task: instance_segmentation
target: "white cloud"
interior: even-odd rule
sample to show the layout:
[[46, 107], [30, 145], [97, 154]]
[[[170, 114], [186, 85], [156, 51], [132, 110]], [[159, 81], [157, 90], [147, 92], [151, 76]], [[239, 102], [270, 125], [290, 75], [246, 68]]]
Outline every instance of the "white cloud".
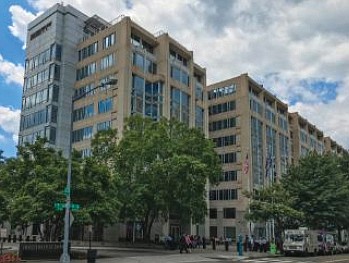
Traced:
[[[96, 4], [94, 0], [65, 0], [64, 4], [70, 4], [88, 15], [97, 14], [109, 21], [122, 14], [129, 15], [135, 21], [153, 34], [162, 28], [186, 47], [194, 52], [196, 62], [207, 68], [208, 84], [247, 72], [275, 94], [285, 100], [290, 101], [297, 96], [302, 96], [304, 101], [292, 106], [290, 110], [297, 110], [310, 121], [326, 132], [340, 143], [349, 149], [349, 133], [343, 122], [348, 122], [349, 88], [349, 17], [346, 12], [349, 8], [349, 0], [297, 1], [282, 0], [274, 1], [246, 0], [173, 0], [169, 1], [149, 0], [145, 1], [105, 0]], [[337, 98], [329, 103], [315, 103], [319, 95], [301, 82], [311, 79], [342, 83], [337, 92]], [[29, 2], [37, 11], [42, 11], [52, 6], [52, 0], [30, 0]], [[19, 21], [18, 16], [14, 21]]]
[[24, 68], [21, 64], [17, 64], [17, 65], [11, 62], [4, 59], [0, 53], [0, 76], [4, 77], [5, 80], [7, 84], [13, 83], [21, 86], [23, 84]]
[[19, 130], [20, 116], [20, 110], [18, 109], [13, 109], [8, 107], [0, 106], [0, 128], [6, 132], [7, 133], [11, 134], [14, 141], [16, 142], [15, 140], [17, 135], [18, 135]]
[[28, 23], [34, 19], [35, 15], [23, 9], [21, 6], [17, 5], [12, 5], [9, 9], [10, 12], [12, 16], [12, 25], [8, 27], [12, 34], [14, 36], [20, 39], [24, 44], [23, 48], [25, 48], [26, 38], [27, 27]]
[[5, 142], [6, 140], [5, 136], [1, 134], [0, 135], [0, 142]]

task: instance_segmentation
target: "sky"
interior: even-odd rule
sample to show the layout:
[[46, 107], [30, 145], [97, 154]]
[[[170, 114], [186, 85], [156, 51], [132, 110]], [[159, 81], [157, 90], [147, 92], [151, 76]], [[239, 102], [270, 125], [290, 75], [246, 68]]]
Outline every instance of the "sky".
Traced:
[[[122, 15], [130, 16], [134, 21], [154, 34], [160, 31], [167, 32], [189, 50], [193, 50], [195, 62], [207, 69], [207, 83], [210, 84], [246, 73], [287, 104], [290, 112], [297, 112], [345, 148], [349, 149], [349, 14], [349, 1], [345, 0], [168, 0], [65, 0], [64, 5], [70, 4], [89, 16], [97, 14], [109, 22]], [[15, 156], [19, 126], [25, 54], [26, 30], [27, 23], [59, 1], [49, 0], [0, 0], [0, 149], [5, 157]]]

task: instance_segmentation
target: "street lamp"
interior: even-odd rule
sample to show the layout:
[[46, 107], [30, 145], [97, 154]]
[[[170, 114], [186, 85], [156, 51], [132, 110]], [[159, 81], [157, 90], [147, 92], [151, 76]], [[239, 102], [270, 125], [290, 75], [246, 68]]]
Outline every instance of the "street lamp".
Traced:
[[70, 257], [68, 249], [69, 238], [70, 218], [71, 195], [71, 185], [72, 163], [72, 144], [73, 122], [73, 106], [74, 102], [85, 97], [88, 94], [93, 92], [99, 88], [104, 87], [108, 85], [113, 85], [117, 84], [118, 80], [116, 79], [111, 79], [107, 81], [98, 85], [94, 88], [78, 96], [73, 96], [72, 99], [71, 121], [70, 124], [70, 134], [68, 152], [68, 163], [67, 180], [67, 184], [64, 192], [66, 196], [65, 212], [64, 223], [64, 233], [63, 248], [63, 252], [60, 258], [60, 263], [70, 263]]

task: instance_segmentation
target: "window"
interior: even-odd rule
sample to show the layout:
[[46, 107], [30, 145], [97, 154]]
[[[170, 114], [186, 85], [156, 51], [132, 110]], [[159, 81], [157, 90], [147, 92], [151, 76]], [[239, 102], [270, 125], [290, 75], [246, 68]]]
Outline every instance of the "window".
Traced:
[[184, 85], [189, 86], [189, 76], [187, 72], [186, 71], [175, 66], [171, 66], [171, 78], [178, 81], [179, 82], [183, 83]]
[[112, 122], [110, 121], [106, 121], [104, 122], [98, 123], [97, 126], [97, 131], [107, 130], [111, 128], [111, 126]]
[[145, 115], [143, 116], [148, 116], [155, 120], [159, 120], [163, 113], [163, 101], [162, 97], [163, 95], [163, 91], [162, 82], [157, 82], [151, 83], [153, 82], [146, 81], [142, 78], [136, 75], [133, 75], [132, 91], [132, 95], [131, 106], [132, 114], [139, 113]]
[[170, 59], [173, 60], [174, 60], [184, 66], [187, 67], [188, 63], [187, 59], [185, 58], [184, 57], [173, 50], [171, 48], [170, 53]]
[[51, 122], [56, 123], [57, 123], [58, 113], [58, 107], [54, 105], [52, 105], [51, 108]]
[[198, 106], [195, 106], [195, 127], [203, 130], [204, 120], [204, 109]]
[[172, 87], [171, 92], [171, 117], [189, 125], [189, 121], [190, 101], [190, 96], [186, 93], [176, 88]]
[[237, 171], [233, 170], [231, 171], [227, 171], [223, 172], [222, 176], [220, 180], [221, 181], [237, 181]]
[[209, 123], [209, 131], [214, 131], [231, 128], [236, 127], [237, 123], [237, 119], [236, 117], [234, 118], [225, 119], [217, 121], [216, 121]]
[[112, 104], [112, 98], [107, 98], [107, 99], [99, 101], [98, 104], [98, 112], [99, 114], [104, 113], [105, 113], [112, 110], [113, 104], [112, 106], [113, 102]]
[[236, 218], [236, 208], [223, 208], [223, 217], [226, 218]]
[[72, 138], [73, 143], [76, 142], [82, 141], [83, 140], [92, 138], [92, 135], [93, 127], [91, 126], [83, 128], [73, 131]]
[[154, 49], [153, 46], [143, 39], [137, 35], [133, 33], [131, 35], [131, 44], [136, 47], [138, 47], [152, 54], [154, 53]]
[[218, 98], [230, 95], [236, 92], [237, 86], [236, 84], [231, 84], [231, 85], [223, 87], [217, 88], [208, 92], [208, 99], [210, 100], [214, 99], [218, 99]]
[[79, 69], [77, 69], [77, 77], [76, 75], [77, 80], [80, 80], [93, 74], [96, 72], [96, 62], [93, 62]]
[[198, 101], [202, 101], [203, 99], [203, 88], [202, 84], [197, 81], [196, 80], [195, 87], [195, 99]]
[[236, 152], [232, 152], [230, 153], [220, 154], [219, 156], [220, 158], [222, 163], [235, 163], [237, 160], [237, 154]]
[[133, 65], [137, 67], [143, 71], [147, 73], [156, 74], [157, 68], [157, 67], [156, 63], [149, 59], [145, 56], [136, 52], [133, 52]]
[[97, 53], [98, 51], [98, 42], [95, 42], [89, 45], [90, 46], [85, 47], [78, 51], [78, 55], [79, 61], [80, 61]]
[[236, 109], [236, 105], [235, 101], [229, 101], [224, 103], [215, 105], [209, 107], [209, 115], [213, 115], [226, 112], [231, 111]]
[[228, 136], [215, 138], [212, 139], [215, 144], [215, 147], [223, 147], [231, 145], [235, 145], [237, 141], [237, 135], [232, 135]]
[[211, 208], [209, 211], [210, 220], [211, 219], [216, 219], [217, 217], [217, 209], [215, 208]]
[[90, 117], [94, 115], [94, 105], [92, 102], [92, 104], [85, 106], [81, 108], [77, 109], [73, 111], [73, 121], [79, 121]]
[[100, 66], [101, 70], [107, 69], [108, 68], [114, 65], [115, 63], [115, 56], [114, 54], [110, 54], [106, 56], [101, 59]]
[[103, 49], [106, 49], [115, 44], [115, 33], [114, 33], [112, 34], [111, 34], [107, 36], [104, 38], [103, 39]]
[[44, 26], [40, 28], [40, 29], [36, 31], [32, 34], [30, 36], [30, 40], [33, 40], [39, 36], [44, 33], [51, 27], [52, 23], [50, 22], [48, 23]]
[[209, 196], [210, 200], [214, 201], [215, 200], [237, 200], [238, 198], [238, 196], [237, 189], [221, 189], [219, 190], [212, 190], [209, 192]]

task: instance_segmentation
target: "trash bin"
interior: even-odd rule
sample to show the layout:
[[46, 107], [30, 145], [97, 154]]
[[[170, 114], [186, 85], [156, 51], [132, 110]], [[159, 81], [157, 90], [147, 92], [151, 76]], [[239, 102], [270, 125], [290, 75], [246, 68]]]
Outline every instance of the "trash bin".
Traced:
[[87, 263], [94, 263], [96, 262], [97, 254], [97, 249], [88, 249], [87, 252]]

